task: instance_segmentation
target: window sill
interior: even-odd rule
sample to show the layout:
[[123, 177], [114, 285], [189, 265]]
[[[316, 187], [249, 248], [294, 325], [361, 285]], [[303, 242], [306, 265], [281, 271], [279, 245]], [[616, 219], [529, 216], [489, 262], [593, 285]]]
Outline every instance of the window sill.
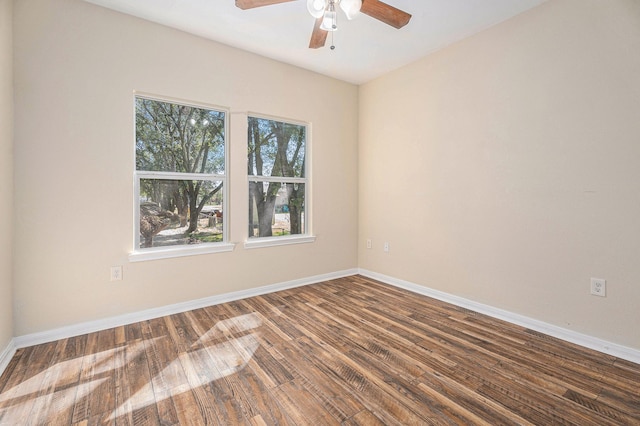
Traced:
[[245, 241], [244, 246], [245, 249], [249, 249], [269, 247], [287, 245], [296, 244], [311, 243], [315, 242], [316, 237], [314, 236], [304, 235], [306, 236], [296, 236], [272, 237], [256, 238], [251, 240]]
[[236, 244], [228, 243], [220, 243], [216, 244], [207, 244], [188, 246], [161, 248], [150, 249], [134, 251], [129, 254], [129, 262], [137, 262], [172, 258], [224, 252], [230, 252], [234, 250]]

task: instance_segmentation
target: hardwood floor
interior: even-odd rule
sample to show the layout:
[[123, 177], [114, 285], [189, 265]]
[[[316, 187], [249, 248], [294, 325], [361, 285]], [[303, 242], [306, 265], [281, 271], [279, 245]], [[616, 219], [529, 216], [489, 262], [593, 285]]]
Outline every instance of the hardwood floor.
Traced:
[[586, 349], [508, 323], [360, 277], [354, 276], [151, 320], [18, 350], [0, 380], [0, 424], [161, 425], [243, 424], [252, 425], [392, 425], [396, 424], [441, 425], [640, 425], [640, 365]]

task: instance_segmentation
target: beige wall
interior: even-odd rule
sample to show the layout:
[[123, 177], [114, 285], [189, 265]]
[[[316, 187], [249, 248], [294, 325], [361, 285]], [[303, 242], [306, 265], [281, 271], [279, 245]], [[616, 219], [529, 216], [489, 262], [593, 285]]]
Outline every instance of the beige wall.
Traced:
[[12, 0], [0, 0], [0, 354], [13, 337], [12, 267], [13, 203], [13, 126], [12, 122], [13, 112], [13, 74], [12, 23]]
[[[16, 225], [15, 284], [16, 335], [20, 335], [165, 305], [357, 267], [357, 160], [357, 87], [77, 0], [25, 0], [15, 3], [15, 183]], [[246, 135], [242, 125], [242, 115], [248, 111], [312, 122], [313, 226], [317, 240], [313, 244], [246, 250], [239, 243], [234, 252], [134, 263], [128, 263], [128, 253], [132, 250], [133, 206], [133, 90], [231, 107], [231, 213], [226, 222], [231, 228], [231, 241], [242, 242], [247, 229]], [[124, 265], [124, 282], [109, 282], [110, 265]]]
[[[420, 61], [360, 87], [359, 203], [359, 267], [396, 277], [640, 350], [640, 281], [640, 3], [636, 0], [553, 0], [526, 13], [440, 51]], [[607, 278], [607, 298], [589, 296], [589, 277]], [[374, 248], [366, 251], [365, 238], [373, 238]], [[382, 242], [390, 241], [390, 253], [383, 253]]]
[[[640, 321], [639, 250], [640, 184], [640, 4], [634, 0], [555, 0], [359, 88], [341, 82], [75, 0], [23, 0], [14, 4], [15, 92], [15, 335], [20, 335], [194, 299], [356, 267], [410, 281], [640, 350], [640, 338], [634, 328]], [[241, 119], [246, 110], [307, 121], [313, 124], [314, 244], [244, 251], [240, 243], [234, 252], [129, 264], [127, 254], [132, 248], [133, 90], [226, 106], [232, 109], [231, 142], [232, 168], [231, 241], [244, 240], [246, 187], [244, 177], [245, 137]], [[0, 245], [3, 270], [0, 301], [11, 300], [11, 219], [11, 126], [2, 125], [0, 164], [9, 177], [0, 181], [2, 227], [9, 229]], [[0, 120], [11, 114], [11, 48], [2, 37]], [[587, 294], [591, 275], [608, 279], [608, 297], [599, 299]], [[11, 306], [8, 302], [0, 330], [0, 347], [11, 335]], [[124, 282], [108, 282], [110, 265], [124, 265]], [[11, 11], [10, 1], [0, 0], [1, 12]], [[382, 242], [390, 241], [392, 251], [383, 254]], [[365, 249], [365, 238], [373, 239], [373, 250]]]

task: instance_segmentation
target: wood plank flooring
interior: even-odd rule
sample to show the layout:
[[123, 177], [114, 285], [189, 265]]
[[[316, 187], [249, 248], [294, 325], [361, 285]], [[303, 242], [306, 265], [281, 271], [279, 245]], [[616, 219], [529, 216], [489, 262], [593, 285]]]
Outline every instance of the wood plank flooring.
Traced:
[[359, 425], [640, 425], [640, 365], [566, 343], [530, 330], [358, 276], [353, 276], [160, 318], [18, 350], [0, 380], [0, 424], [17, 425]]

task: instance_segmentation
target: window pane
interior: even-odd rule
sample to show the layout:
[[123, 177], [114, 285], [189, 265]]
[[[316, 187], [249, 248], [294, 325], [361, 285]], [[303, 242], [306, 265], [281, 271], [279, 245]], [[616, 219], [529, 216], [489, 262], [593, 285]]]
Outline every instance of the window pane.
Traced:
[[224, 174], [225, 116], [224, 112], [136, 97], [136, 170], [194, 173]]
[[249, 238], [305, 234], [305, 185], [300, 183], [280, 183], [259, 181], [249, 183]]
[[249, 142], [248, 163], [248, 175], [260, 176], [305, 177], [306, 126], [253, 117], [248, 117], [248, 138]]
[[139, 223], [140, 243], [140, 248], [206, 243], [219, 242], [223, 241], [223, 185], [221, 181], [199, 180], [140, 179], [140, 219]]

